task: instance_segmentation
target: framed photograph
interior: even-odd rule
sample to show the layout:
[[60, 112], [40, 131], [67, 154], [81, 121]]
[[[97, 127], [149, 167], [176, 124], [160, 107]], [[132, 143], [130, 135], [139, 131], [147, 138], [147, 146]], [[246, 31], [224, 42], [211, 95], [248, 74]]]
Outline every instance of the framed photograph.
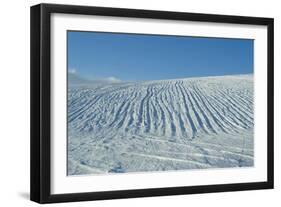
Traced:
[[45, 4], [31, 6], [31, 200], [41, 203], [63, 202], [201, 193], [262, 189], [273, 189], [273, 19], [269, 18], [233, 16], [114, 8]]

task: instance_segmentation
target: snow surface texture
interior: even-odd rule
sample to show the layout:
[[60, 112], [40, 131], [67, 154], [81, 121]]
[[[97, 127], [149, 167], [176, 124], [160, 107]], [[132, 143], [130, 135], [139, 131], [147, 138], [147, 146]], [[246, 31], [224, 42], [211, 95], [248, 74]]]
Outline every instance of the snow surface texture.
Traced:
[[229, 76], [194, 78], [138, 82], [130, 83], [95, 83], [77, 84], [69, 82], [68, 91], [68, 175], [77, 175], [103, 173], [115, 173], [178, 170], [218, 168], [246, 167], [254, 165], [254, 155], [253, 146], [254, 142], [253, 131], [254, 120], [253, 107], [253, 75], [247, 75]]

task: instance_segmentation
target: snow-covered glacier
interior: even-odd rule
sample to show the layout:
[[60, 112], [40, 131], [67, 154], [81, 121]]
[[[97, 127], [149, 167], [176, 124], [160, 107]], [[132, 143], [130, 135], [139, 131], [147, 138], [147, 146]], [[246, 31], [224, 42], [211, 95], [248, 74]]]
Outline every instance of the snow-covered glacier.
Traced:
[[75, 84], [69, 83], [68, 92], [68, 175], [74, 175], [104, 173], [115, 173], [138, 172], [178, 170], [218, 168], [249, 167], [254, 165], [254, 137], [253, 132], [254, 124], [253, 75], [235, 75], [231, 76], [208, 77], [149, 81], [112, 83], [106, 82], [90, 82]]

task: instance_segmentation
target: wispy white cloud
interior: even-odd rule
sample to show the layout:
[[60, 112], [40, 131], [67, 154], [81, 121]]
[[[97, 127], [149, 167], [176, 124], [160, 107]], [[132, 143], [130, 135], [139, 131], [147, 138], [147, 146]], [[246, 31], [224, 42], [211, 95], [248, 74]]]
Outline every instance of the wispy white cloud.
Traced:
[[108, 76], [110, 77], [97, 77], [99, 78], [96, 77], [91, 79], [91, 80], [96, 81], [106, 82], [117, 83], [121, 82], [121, 79], [118, 78], [113, 76]]
[[76, 74], [77, 72], [75, 68], [71, 68], [67, 70], [69, 71], [68, 72], [71, 74]]
[[121, 80], [113, 76], [111, 76], [109, 77], [103, 78], [103, 80], [111, 82], [121, 82]]

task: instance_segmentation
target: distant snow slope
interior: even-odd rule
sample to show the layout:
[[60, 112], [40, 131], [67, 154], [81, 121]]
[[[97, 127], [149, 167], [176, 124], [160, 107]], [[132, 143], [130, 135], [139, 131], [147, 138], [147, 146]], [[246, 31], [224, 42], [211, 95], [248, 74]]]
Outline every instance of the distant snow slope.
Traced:
[[236, 76], [228, 76], [137, 82], [133, 83], [97, 84], [69, 84], [68, 95], [68, 175], [99, 173], [106, 173], [154, 171], [196, 169], [253, 166], [253, 129], [254, 119], [253, 109], [253, 75], [238, 75]]

